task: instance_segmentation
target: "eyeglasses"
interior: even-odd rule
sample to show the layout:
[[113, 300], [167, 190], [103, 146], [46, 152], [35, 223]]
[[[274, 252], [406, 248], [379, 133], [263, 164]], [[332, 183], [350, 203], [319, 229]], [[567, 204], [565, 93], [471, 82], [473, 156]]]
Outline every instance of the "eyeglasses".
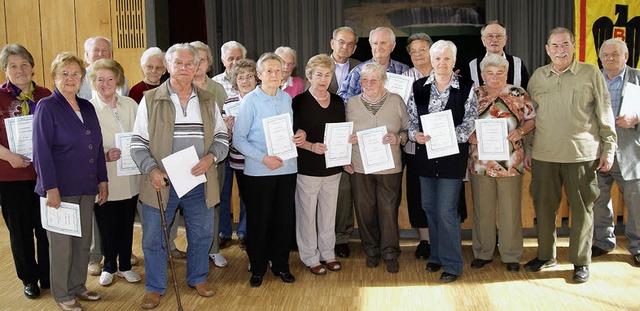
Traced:
[[160, 72], [164, 71], [165, 67], [163, 66], [157, 66], [147, 65], [145, 66], [146, 70], [151, 72], [156, 71]]
[[65, 79], [70, 77], [74, 79], [81, 79], [82, 75], [80, 72], [69, 72], [65, 70], [58, 74], [60, 75]]
[[255, 80], [255, 76], [252, 74], [249, 74], [245, 75], [241, 75], [237, 76], [237, 81], [244, 82], [242, 81], [246, 81]]
[[380, 82], [381, 81], [380, 79], [376, 79], [362, 78], [361, 80], [361, 84], [376, 84]]
[[320, 79], [324, 78], [326, 79], [330, 79], [332, 78], [332, 74], [330, 73], [322, 74], [324, 73], [318, 72], [314, 72], [312, 76], [316, 79]]
[[109, 78], [97, 78], [96, 81], [99, 84], [103, 84], [108, 83], [110, 84], [115, 83], [115, 78], [111, 77], [107, 77]]
[[506, 36], [502, 34], [488, 34], [484, 36], [484, 37], [490, 40], [500, 40], [504, 38]]
[[182, 60], [172, 61], [173, 66], [177, 67], [178, 68], [182, 68], [193, 69], [196, 67], [196, 63], [192, 61], [186, 62], [180, 61]]
[[424, 54], [428, 52], [429, 50], [425, 48], [419, 48], [421, 49], [414, 50], [410, 50], [409, 54], [412, 56], [415, 55], [420, 54]]

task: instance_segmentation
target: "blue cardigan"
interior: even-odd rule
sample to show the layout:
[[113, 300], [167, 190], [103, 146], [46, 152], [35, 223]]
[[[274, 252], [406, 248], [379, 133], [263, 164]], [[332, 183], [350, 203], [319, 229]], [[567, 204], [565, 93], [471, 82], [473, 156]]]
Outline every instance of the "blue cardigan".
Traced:
[[107, 176], [101, 129], [94, 107], [89, 101], [76, 97], [83, 120], [79, 119], [76, 113], [57, 88], [51, 96], [41, 99], [36, 107], [33, 124], [33, 145], [34, 165], [37, 175], [37, 181], [35, 191], [41, 196], [46, 196], [46, 191], [57, 187], [61, 196], [94, 195], [98, 193], [98, 183], [107, 181]]

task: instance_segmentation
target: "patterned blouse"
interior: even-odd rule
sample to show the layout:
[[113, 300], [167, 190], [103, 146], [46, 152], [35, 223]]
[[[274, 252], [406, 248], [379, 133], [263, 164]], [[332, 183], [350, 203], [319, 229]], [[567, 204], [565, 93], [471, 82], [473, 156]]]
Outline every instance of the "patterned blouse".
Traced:
[[[512, 131], [526, 121], [535, 118], [536, 114], [531, 99], [526, 91], [520, 87], [507, 84], [497, 97], [491, 98], [484, 86], [476, 87], [475, 90], [478, 100], [478, 119], [507, 118], [508, 133]], [[478, 159], [478, 144], [471, 145], [470, 151], [469, 168], [472, 174], [485, 175], [491, 177], [509, 177], [519, 175], [523, 173], [524, 164], [523, 162], [524, 158], [523, 139], [510, 143], [510, 159], [506, 161], [496, 161], [492, 160], [482, 161]]]

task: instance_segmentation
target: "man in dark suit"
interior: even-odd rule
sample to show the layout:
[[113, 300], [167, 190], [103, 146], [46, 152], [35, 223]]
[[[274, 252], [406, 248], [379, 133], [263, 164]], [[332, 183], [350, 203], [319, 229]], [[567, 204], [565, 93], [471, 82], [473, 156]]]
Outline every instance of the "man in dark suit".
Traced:
[[640, 166], [637, 162], [640, 158], [640, 132], [638, 128], [638, 115], [640, 111], [635, 101], [632, 107], [622, 107], [622, 102], [625, 86], [629, 83], [640, 85], [640, 71], [626, 65], [629, 54], [627, 44], [619, 39], [613, 38], [605, 41], [599, 51], [599, 57], [603, 66], [602, 72], [611, 98], [611, 105], [615, 119], [615, 128], [618, 138], [618, 147], [611, 170], [607, 172], [598, 172], [598, 186], [600, 190], [600, 195], [594, 205], [594, 239], [592, 249], [592, 257], [600, 256], [614, 249], [616, 245], [616, 238], [614, 232], [615, 223], [610, 192], [614, 180], [622, 191], [628, 214], [625, 233], [629, 240], [627, 247], [636, 266], [640, 266]]
[[[356, 49], [358, 38], [352, 28], [348, 27], [341, 27], [333, 30], [333, 36], [330, 42], [332, 50], [331, 56], [335, 64], [335, 71], [330, 84], [328, 91], [332, 93], [337, 93], [339, 86], [344, 80], [348, 74], [360, 61], [350, 58]], [[350, 238], [354, 227], [353, 201], [351, 195], [351, 188], [349, 174], [343, 171], [340, 182], [335, 225], [336, 239], [335, 252], [338, 257], [349, 257], [350, 251], [348, 244]]]

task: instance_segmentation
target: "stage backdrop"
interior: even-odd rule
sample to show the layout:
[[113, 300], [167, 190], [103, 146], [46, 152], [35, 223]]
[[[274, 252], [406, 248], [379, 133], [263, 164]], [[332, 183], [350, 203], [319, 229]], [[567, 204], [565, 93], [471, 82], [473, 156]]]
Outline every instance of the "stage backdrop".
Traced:
[[640, 56], [640, 1], [636, 0], [575, 0], [575, 26], [577, 55], [579, 60], [601, 66], [598, 57], [598, 52], [602, 42], [610, 38], [619, 38], [627, 43], [629, 51], [629, 58], [627, 64], [632, 67], [637, 68]]

